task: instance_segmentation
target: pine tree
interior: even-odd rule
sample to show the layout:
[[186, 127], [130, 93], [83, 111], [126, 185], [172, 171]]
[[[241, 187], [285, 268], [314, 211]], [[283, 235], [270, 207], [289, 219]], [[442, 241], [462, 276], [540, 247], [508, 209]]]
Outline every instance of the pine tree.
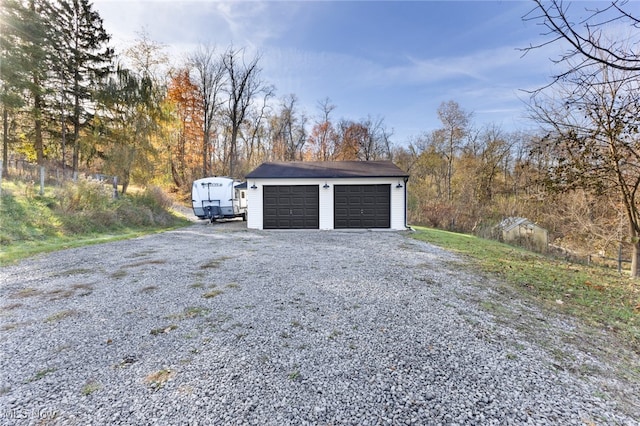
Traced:
[[33, 141], [33, 148], [38, 165], [42, 165], [44, 160], [44, 148], [42, 130], [45, 105], [44, 97], [46, 92], [45, 85], [47, 78], [47, 55], [50, 46], [47, 30], [46, 21], [43, 17], [44, 2], [40, 0], [21, 1], [17, 0], [3, 0], [0, 19], [3, 26], [0, 40], [2, 55], [2, 78], [3, 134], [3, 156], [8, 143], [8, 115], [10, 110], [29, 103], [28, 111], [33, 119], [33, 131], [25, 131]]
[[0, 7], [0, 58], [0, 102], [2, 109], [2, 126], [3, 130], [2, 147], [2, 177], [7, 177], [8, 152], [10, 133], [10, 115], [24, 104], [23, 92], [28, 86], [28, 76], [22, 66], [23, 61], [22, 50], [18, 48], [20, 44], [17, 30], [21, 23], [25, 11], [16, 0], [6, 0]]
[[67, 96], [70, 104], [68, 107], [60, 107], [64, 114], [65, 109], [70, 109], [68, 114], [73, 127], [71, 138], [73, 144], [72, 165], [74, 176], [77, 175], [80, 155], [80, 130], [91, 122], [93, 107], [92, 94], [103, 77], [109, 73], [114, 52], [108, 45], [110, 38], [103, 26], [102, 19], [92, 6], [89, 0], [69, 0], [55, 2], [50, 5], [49, 11], [53, 27], [51, 34], [55, 41], [57, 54], [54, 60], [53, 68], [63, 87], [62, 100]]

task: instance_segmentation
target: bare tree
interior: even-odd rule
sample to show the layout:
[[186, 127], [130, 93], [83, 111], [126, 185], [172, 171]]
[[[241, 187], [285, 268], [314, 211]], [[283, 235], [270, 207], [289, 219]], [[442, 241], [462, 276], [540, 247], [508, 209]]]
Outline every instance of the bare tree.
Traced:
[[229, 172], [230, 176], [234, 176], [237, 160], [237, 142], [238, 136], [241, 126], [254, 99], [259, 93], [271, 92], [271, 87], [264, 84], [259, 77], [261, 70], [258, 66], [259, 59], [259, 55], [255, 56], [246, 63], [244, 53], [244, 49], [237, 50], [231, 47], [225, 53], [222, 58], [222, 64], [224, 68], [228, 82], [227, 87], [228, 97], [227, 118], [231, 127], [229, 151]]
[[438, 117], [444, 127], [436, 131], [435, 139], [439, 140], [442, 144], [442, 151], [447, 160], [447, 177], [446, 184], [447, 198], [450, 202], [453, 198], [452, 191], [452, 187], [453, 165], [456, 153], [461, 147], [463, 141], [469, 130], [472, 114], [464, 110], [454, 101], [442, 102], [437, 111]]
[[[587, 14], [582, 16], [576, 12], [571, 3], [560, 0], [534, 0], [535, 7], [523, 17], [523, 20], [536, 22], [544, 29], [542, 34], [547, 39], [537, 44], [532, 44], [522, 50], [525, 54], [529, 51], [560, 42], [568, 43], [568, 49], [553, 61], [557, 63], [571, 61], [571, 66], [564, 72], [555, 76], [553, 82], [558, 81], [574, 72], [586, 69], [595, 64], [606, 65], [611, 68], [626, 71], [640, 71], [640, 18], [630, 12], [633, 2], [624, 0], [611, 1], [606, 7], [599, 8], [590, 4], [582, 11]], [[622, 34], [619, 29], [626, 27], [628, 34]]]
[[495, 125], [487, 125], [481, 131], [474, 133], [472, 138], [469, 138], [469, 142], [463, 150], [465, 155], [473, 165], [471, 175], [464, 178], [473, 183], [474, 196], [480, 203], [487, 203], [491, 201], [497, 189], [496, 180], [500, 174], [504, 161], [509, 156], [512, 145], [508, 135]]
[[271, 127], [272, 153], [277, 160], [286, 161], [292, 161], [301, 160], [304, 146], [307, 140], [306, 126], [307, 118], [303, 112], [299, 111], [297, 106], [298, 100], [295, 95], [291, 94], [282, 99], [279, 112], [271, 118]]
[[265, 87], [262, 98], [262, 103], [247, 114], [247, 131], [244, 139], [244, 157], [245, 167], [253, 168], [259, 164], [265, 156], [263, 151], [265, 147], [266, 131], [265, 120], [266, 122], [270, 109], [268, 100], [274, 96], [274, 87]]
[[330, 114], [337, 107], [331, 103], [330, 98], [326, 98], [318, 102], [318, 106], [320, 114], [311, 131], [308, 142], [309, 148], [308, 152], [312, 160], [323, 161], [328, 161], [334, 158], [337, 145], [337, 134], [330, 118]]
[[607, 65], [597, 64], [597, 70], [586, 68], [567, 79], [554, 85], [555, 91], [550, 94], [541, 91], [534, 97], [531, 109], [533, 117], [545, 126], [549, 132], [545, 140], [547, 146], [555, 151], [555, 162], [551, 164], [548, 183], [553, 188], [560, 191], [583, 189], [598, 194], [616, 194], [627, 218], [633, 250], [631, 275], [636, 278], [639, 274], [640, 257], [640, 211], [638, 207], [640, 183], [640, 142], [638, 116], [640, 112], [640, 79], [632, 72], [612, 68]]
[[166, 82], [166, 77], [168, 73], [169, 59], [166, 50], [166, 45], [151, 39], [146, 29], [136, 33], [137, 37], [133, 44], [128, 47], [125, 51], [125, 55], [131, 63], [131, 69], [146, 78], [150, 78], [157, 86]]
[[361, 123], [361, 124], [366, 131], [363, 138], [360, 142], [359, 153], [359, 159], [366, 161], [384, 159], [389, 159], [391, 156], [391, 143], [390, 138], [393, 134], [386, 128], [383, 118], [373, 119], [369, 117]]
[[223, 63], [216, 54], [215, 46], [209, 45], [200, 45], [190, 56], [188, 60], [193, 74], [193, 79], [199, 89], [202, 102], [202, 111], [201, 111], [203, 127], [202, 156], [202, 176], [210, 175], [211, 139], [213, 126], [216, 114], [219, 110], [222, 104], [222, 90], [225, 83], [225, 68]]

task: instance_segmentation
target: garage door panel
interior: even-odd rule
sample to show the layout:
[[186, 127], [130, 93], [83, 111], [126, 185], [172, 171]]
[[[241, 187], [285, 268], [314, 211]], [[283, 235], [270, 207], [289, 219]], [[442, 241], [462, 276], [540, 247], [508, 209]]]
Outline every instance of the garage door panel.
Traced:
[[279, 194], [279, 196], [277, 198], [277, 205], [280, 206], [289, 206], [291, 203], [291, 199], [289, 194]]
[[293, 218], [305, 218], [305, 209], [302, 207], [297, 207], [299, 208], [293, 207], [295, 208], [290, 209], [290, 213]]
[[347, 228], [390, 228], [390, 185], [386, 184], [379, 185], [334, 185], [334, 226], [336, 229]]
[[303, 207], [307, 205], [312, 206], [310, 205], [313, 205], [303, 198], [299, 197], [294, 197], [296, 198], [291, 198], [290, 203], [291, 206], [294, 207]]
[[317, 185], [272, 185], [274, 186], [263, 186], [263, 227], [267, 229], [319, 229], [319, 190]]
[[379, 199], [373, 196], [363, 196], [362, 198], [361, 196], [362, 204], [363, 205], [368, 207], [372, 207], [375, 206], [379, 203]]

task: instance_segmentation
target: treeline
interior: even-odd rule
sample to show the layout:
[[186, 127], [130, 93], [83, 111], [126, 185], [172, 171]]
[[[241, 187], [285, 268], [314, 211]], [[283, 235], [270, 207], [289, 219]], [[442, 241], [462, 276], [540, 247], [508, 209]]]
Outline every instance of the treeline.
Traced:
[[[7, 163], [18, 158], [61, 171], [69, 179], [86, 172], [117, 176], [125, 194], [130, 183], [161, 186], [185, 194], [195, 179], [214, 174], [240, 178], [264, 161], [305, 160], [309, 161], [390, 159], [411, 174], [408, 186], [409, 222], [488, 236], [494, 225], [507, 216], [524, 216], [549, 229], [553, 240], [582, 253], [615, 252], [622, 241], [629, 241], [629, 205], [636, 206], [635, 195], [625, 205], [616, 191], [593, 191], [587, 186], [560, 187], [567, 179], [558, 174], [559, 158], [569, 157], [561, 148], [574, 139], [573, 153], [593, 154], [596, 150], [580, 151], [594, 137], [562, 132], [560, 116], [543, 115], [550, 133], [506, 132], [496, 125], [475, 126], [472, 114], [453, 101], [443, 102], [437, 112], [441, 127], [398, 144], [393, 142], [393, 133], [379, 116], [353, 120], [336, 117], [336, 106], [328, 99], [318, 100], [316, 112], [305, 112], [294, 94], [278, 95], [274, 86], [263, 79], [259, 55], [234, 46], [221, 49], [203, 43], [178, 64], [170, 62], [163, 46], [141, 33], [135, 43], [120, 53], [113, 50], [101, 19], [89, 0], [3, 0], [0, 6], [0, 99], [2, 110], [3, 175], [7, 177]], [[636, 141], [637, 108], [622, 117], [628, 122], [619, 139]], [[597, 103], [584, 104], [562, 104], [563, 111], [601, 110]], [[600, 158], [593, 156], [584, 160], [598, 167]], [[627, 164], [638, 164], [635, 158], [626, 157]], [[536, 106], [536, 111], [550, 111]]]
[[594, 194], [578, 188], [568, 191], [556, 191], [550, 178], [550, 172], [558, 162], [557, 148], [549, 142], [548, 136], [522, 131], [509, 132], [491, 124], [480, 127], [474, 125], [472, 112], [466, 111], [453, 100], [441, 104], [437, 112], [441, 124], [440, 128], [416, 137], [407, 148], [393, 150], [395, 163], [411, 173], [408, 188], [408, 211], [410, 223], [420, 224], [492, 238], [499, 236], [495, 226], [507, 217], [526, 217], [547, 229], [554, 244], [568, 249], [573, 256], [584, 259], [591, 255], [616, 256], [621, 242], [625, 242], [625, 251], [630, 258], [627, 222], [618, 195], [613, 193]]
[[1, 96], [3, 119], [3, 160], [6, 165], [11, 154], [24, 156], [38, 165], [49, 164], [74, 177], [86, 170], [117, 176], [125, 193], [131, 180], [141, 184], [155, 183], [180, 189], [189, 188], [194, 179], [213, 174], [241, 177], [265, 160], [370, 160], [391, 157], [390, 133], [381, 119], [333, 120], [334, 107], [328, 99], [318, 102], [318, 115], [312, 119], [301, 107], [294, 93], [277, 99], [275, 88], [261, 77], [260, 54], [250, 55], [245, 49], [232, 46], [220, 51], [210, 45], [201, 45], [179, 64], [170, 64], [163, 47], [142, 33], [134, 45], [119, 53], [112, 49], [101, 18], [88, 0], [59, 1], [49, 0], [7, 0], [2, 3], [0, 20]]

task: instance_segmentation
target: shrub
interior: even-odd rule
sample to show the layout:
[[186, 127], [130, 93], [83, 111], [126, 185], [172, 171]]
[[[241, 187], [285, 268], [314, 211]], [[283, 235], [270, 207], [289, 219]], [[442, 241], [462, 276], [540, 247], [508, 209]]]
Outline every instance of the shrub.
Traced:
[[68, 182], [56, 192], [57, 203], [60, 210], [65, 213], [73, 213], [87, 211], [104, 210], [108, 208], [112, 201], [112, 194], [110, 188], [105, 185], [101, 182], [93, 179], [86, 179], [82, 178], [75, 182]]
[[40, 241], [50, 238], [119, 231], [126, 228], [166, 227], [179, 224], [180, 220], [166, 209], [172, 205], [172, 199], [156, 186], [137, 193], [114, 198], [111, 185], [92, 179], [81, 178], [76, 182], [65, 182], [62, 186], [54, 188], [47, 187], [45, 195], [31, 195], [27, 198], [24, 188], [33, 186], [19, 181], [8, 181], [3, 184], [3, 192], [0, 204], [0, 245], [7, 246], [26, 241]]
[[173, 201], [169, 195], [164, 192], [160, 187], [153, 186], [146, 189], [142, 195], [142, 198], [147, 201], [149, 206], [156, 206], [163, 210], [165, 210], [169, 208], [173, 205]]

